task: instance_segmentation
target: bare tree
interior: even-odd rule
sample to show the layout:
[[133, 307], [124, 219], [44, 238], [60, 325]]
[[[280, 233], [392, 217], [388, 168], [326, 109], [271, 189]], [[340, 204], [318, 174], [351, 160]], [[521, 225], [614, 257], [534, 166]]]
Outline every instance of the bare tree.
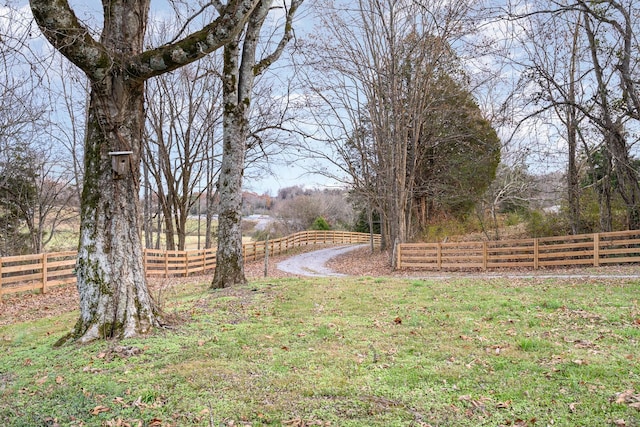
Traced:
[[431, 96], [438, 87], [441, 76], [455, 73], [455, 54], [450, 46], [469, 30], [467, 20], [470, 5], [466, 2], [423, 1], [359, 0], [356, 7], [334, 7], [330, 14], [323, 6], [320, 18], [328, 34], [319, 34], [314, 45], [321, 58], [308, 58], [307, 63], [314, 64], [315, 72], [309, 80], [315, 82], [310, 98], [322, 100], [332, 118], [323, 121], [323, 131], [332, 142], [330, 156], [338, 157], [341, 170], [347, 173], [360, 194], [381, 215], [383, 241], [390, 245], [412, 239], [412, 206], [416, 189], [416, 178], [429, 147], [430, 124], [428, 114], [439, 100]]
[[581, 138], [581, 133], [586, 117], [577, 106], [585, 103], [585, 94], [582, 68], [584, 68], [583, 47], [579, 13], [568, 11], [564, 14], [556, 15], [534, 14], [528, 17], [520, 28], [524, 37], [522, 50], [526, 55], [523, 65], [525, 70], [520, 86], [525, 93], [529, 87], [531, 96], [528, 101], [533, 105], [534, 112], [528, 117], [550, 115], [549, 121], [559, 121], [558, 139], [566, 141], [567, 151], [566, 176], [566, 198], [568, 206], [568, 221], [573, 234], [582, 233], [580, 214], [580, 185], [579, 153]]
[[166, 249], [171, 250], [185, 250], [188, 215], [194, 205], [199, 202], [200, 194], [214, 191], [213, 184], [216, 174], [207, 173], [208, 167], [215, 164], [216, 129], [221, 123], [221, 106], [218, 100], [221, 94], [219, 79], [215, 78], [218, 71], [217, 63], [206, 58], [195, 64], [183, 67], [172, 74], [160, 76], [151, 81], [147, 86], [148, 124], [148, 135], [145, 139], [146, 147], [145, 165], [153, 178], [153, 190], [160, 206], [165, 225]]
[[[633, 9], [632, 2], [625, 4], [613, 0], [603, 2], [602, 8], [594, 8], [582, 1], [577, 1], [584, 14], [584, 28], [587, 35], [596, 85], [597, 97], [600, 112], [599, 117], [591, 117], [602, 132], [606, 146], [611, 156], [618, 183], [618, 191], [626, 205], [628, 225], [629, 229], [640, 229], [640, 189], [639, 172], [632, 161], [631, 151], [632, 147], [625, 129], [628, 119], [640, 122], [640, 99], [638, 79], [640, 75], [637, 70], [640, 63], [637, 59], [640, 49], [636, 41], [640, 30], [635, 18], [640, 11], [637, 7]], [[618, 90], [612, 93], [611, 86], [617, 83]]]
[[148, 0], [103, 0], [103, 18], [99, 41], [92, 36], [94, 32], [79, 20], [67, 1], [51, 0], [31, 0], [30, 5], [37, 24], [48, 41], [61, 53], [85, 73], [90, 83], [91, 90], [84, 154], [84, 177], [81, 204], [81, 226], [77, 271], [80, 300], [80, 317], [69, 337], [82, 342], [111, 337], [129, 337], [144, 333], [161, 323], [146, 285], [139, 228], [140, 165], [144, 127], [144, 83], [150, 78], [174, 70], [203, 57], [233, 39], [257, 4], [258, 0], [230, 0], [225, 4], [215, 2], [219, 15], [213, 22], [205, 23], [201, 29], [190, 34], [178, 33], [174, 39], [156, 48], [144, 49], [144, 37], [149, 17], [150, 5]]
[[[42, 247], [42, 236], [39, 219], [38, 202], [39, 190], [38, 181], [42, 175], [40, 166], [50, 168], [47, 157], [35, 152], [33, 142], [47, 126], [48, 106], [42, 94], [41, 75], [31, 72], [28, 63], [38, 64], [37, 56], [29, 47], [30, 30], [28, 18], [15, 8], [7, 7], [1, 9], [6, 15], [0, 16], [0, 62], [3, 72], [0, 76], [0, 232], [2, 238], [2, 246], [0, 252], [5, 255], [13, 255], [18, 253], [39, 251]], [[22, 233], [25, 224], [29, 232]]]
[[242, 212], [242, 186], [248, 138], [251, 132], [250, 125], [250, 109], [255, 77], [261, 74], [278, 59], [293, 36], [293, 20], [295, 13], [304, 0], [293, 0], [289, 6], [283, 3], [285, 21], [282, 26], [282, 34], [278, 42], [265, 44], [269, 50], [259, 58], [257, 52], [260, 45], [261, 32], [272, 6], [272, 0], [260, 0], [248, 21], [243, 32], [224, 47], [223, 84], [223, 153], [221, 170], [218, 182], [218, 191], [220, 199], [219, 208], [218, 246], [215, 271], [211, 288], [223, 288], [234, 284], [245, 283], [241, 222]]
[[[539, 0], [524, 10], [517, 8], [510, 15], [519, 25], [515, 34], [520, 41], [518, 48], [527, 53], [525, 58], [518, 54], [513, 55], [524, 70], [519, 91], [533, 96], [519, 96], [531, 103], [525, 120], [547, 116], [547, 128], [552, 128], [558, 121], [563, 129], [556, 136], [567, 141], [567, 197], [569, 209], [569, 223], [574, 234], [580, 232], [580, 177], [586, 173], [579, 170], [578, 155], [580, 151], [587, 155], [587, 164], [600, 200], [600, 222], [602, 231], [611, 230], [611, 200], [613, 191], [617, 191], [625, 202], [627, 209], [628, 227], [640, 228], [640, 186], [633, 155], [635, 141], [630, 131], [638, 127], [638, 60], [639, 48], [636, 40], [639, 29], [637, 19], [632, 19], [640, 12], [635, 2], [614, 0], [592, 3], [583, 1], [565, 2], [554, 0]], [[594, 137], [594, 129], [600, 133], [601, 137]]]
[[[491, 184], [485, 193], [483, 202], [476, 207], [486, 238], [500, 240], [500, 232], [498, 219], [498, 215], [501, 211], [508, 210], [527, 209], [532, 201], [537, 191], [534, 180], [523, 158], [521, 158], [510, 164], [504, 162], [499, 165], [495, 179]], [[489, 212], [490, 219], [493, 231], [493, 236], [490, 235], [488, 229], [485, 225], [485, 211]]]

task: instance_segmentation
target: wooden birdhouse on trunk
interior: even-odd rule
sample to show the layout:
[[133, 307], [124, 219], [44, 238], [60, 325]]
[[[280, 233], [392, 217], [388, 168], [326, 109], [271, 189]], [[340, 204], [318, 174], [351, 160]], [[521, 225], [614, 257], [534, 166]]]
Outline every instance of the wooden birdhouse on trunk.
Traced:
[[118, 179], [123, 178], [129, 174], [130, 168], [130, 158], [134, 151], [114, 151], [108, 153], [111, 158], [112, 162], [112, 168], [114, 175], [114, 179]]

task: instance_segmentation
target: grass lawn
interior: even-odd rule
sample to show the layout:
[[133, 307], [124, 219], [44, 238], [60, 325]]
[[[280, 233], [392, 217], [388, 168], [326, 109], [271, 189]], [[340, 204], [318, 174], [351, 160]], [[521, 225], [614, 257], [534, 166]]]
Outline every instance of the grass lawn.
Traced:
[[178, 286], [163, 294], [163, 308], [176, 326], [141, 339], [52, 348], [53, 343], [71, 328], [77, 313], [0, 328], [0, 426], [218, 426], [223, 425], [370, 426], [640, 426], [640, 281], [476, 280], [439, 281], [382, 278], [268, 279], [237, 288], [209, 293], [206, 282]]

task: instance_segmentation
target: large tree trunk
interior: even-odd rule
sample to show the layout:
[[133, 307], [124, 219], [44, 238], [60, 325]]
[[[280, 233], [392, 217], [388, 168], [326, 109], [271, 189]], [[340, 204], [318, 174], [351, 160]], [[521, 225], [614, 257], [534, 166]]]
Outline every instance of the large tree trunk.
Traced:
[[227, 287], [234, 284], [243, 284], [247, 282], [244, 272], [244, 260], [243, 256], [241, 223], [242, 211], [242, 181], [244, 162], [244, 144], [229, 141], [225, 136], [223, 148], [227, 161], [223, 161], [222, 169], [220, 175], [218, 189], [220, 196], [218, 215], [218, 242], [216, 256], [216, 266], [212, 286], [215, 289]]
[[[146, 284], [139, 225], [139, 174], [142, 134], [142, 125], [144, 121], [143, 100], [143, 83], [127, 81], [115, 73], [102, 82], [92, 84], [88, 134], [86, 139], [84, 185], [82, 197], [80, 243], [77, 263], [78, 289], [80, 296], [80, 316], [73, 333], [74, 338], [82, 342], [103, 338], [117, 338], [130, 337], [147, 332], [159, 324], [153, 303]], [[109, 152], [132, 151], [132, 155], [124, 156], [123, 161], [130, 161], [122, 174], [112, 171], [112, 157]]]
[[223, 134], [223, 152], [221, 169], [218, 182], [218, 193], [220, 198], [218, 213], [218, 242], [216, 256], [216, 266], [211, 287], [215, 289], [223, 288], [235, 284], [243, 284], [247, 282], [244, 272], [244, 262], [242, 248], [241, 218], [242, 214], [242, 184], [248, 124], [247, 111], [249, 102], [239, 102], [239, 90], [238, 86], [239, 74], [239, 44], [237, 41], [224, 46], [224, 81], [223, 85], [224, 101]]
[[240, 37], [234, 42], [227, 43], [224, 48], [223, 87], [223, 154], [218, 186], [220, 200], [219, 205], [218, 244], [216, 259], [216, 267], [211, 288], [223, 288], [231, 285], [246, 283], [242, 245], [241, 219], [242, 211], [242, 186], [247, 139], [250, 133], [249, 122], [249, 114], [255, 77], [260, 74], [280, 57], [284, 48], [292, 36], [292, 20], [295, 12], [303, 0], [293, 0], [287, 10], [283, 36], [273, 51], [259, 61], [255, 60], [261, 28], [271, 8], [272, 0], [260, 0], [249, 18], [242, 41]]
[[[600, 100], [601, 115], [600, 126], [604, 137], [609, 158], [614, 162], [613, 166], [618, 182], [617, 190], [625, 202], [627, 209], [627, 224], [629, 229], [635, 229], [640, 228], [640, 185], [637, 174], [632, 165], [630, 153], [630, 147], [627, 143], [624, 133], [624, 121], [622, 117], [614, 119], [613, 114], [615, 110], [609, 103], [609, 94], [608, 83], [605, 77], [598, 55], [599, 43], [591, 25], [590, 16], [585, 11], [585, 28], [587, 32], [592, 61], [598, 87], [598, 96]], [[623, 62], [617, 66], [628, 71], [627, 59], [623, 58]], [[630, 111], [633, 111], [633, 103], [629, 103]], [[628, 45], [625, 51], [628, 55]], [[623, 84], [626, 79], [623, 74]], [[627, 42], [631, 41], [625, 37]], [[611, 218], [607, 219], [611, 222]]]

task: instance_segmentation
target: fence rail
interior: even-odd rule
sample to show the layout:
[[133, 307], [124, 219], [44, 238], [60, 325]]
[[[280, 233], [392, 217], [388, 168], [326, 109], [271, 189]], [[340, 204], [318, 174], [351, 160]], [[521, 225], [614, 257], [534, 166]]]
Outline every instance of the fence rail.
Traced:
[[435, 269], [439, 270], [466, 269], [527, 268], [537, 269], [546, 267], [595, 266], [610, 264], [640, 263], [640, 230], [529, 239], [494, 241], [447, 243], [423, 243], [399, 244], [397, 250], [397, 265], [399, 269], [411, 268], [416, 269]]
[[[0, 302], [5, 294], [36, 290], [46, 293], [50, 287], [76, 283], [75, 267], [77, 251], [62, 252], [8, 257], [0, 257]], [[144, 250], [144, 264], [147, 277], [185, 276], [214, 270], [216, 261], [216, 249], [177, 251]], [[370, 234], [338, 231], [304, 231], [282, 238], [243, 244], [243, 252], [245, 260], [256, 260], [265, 257], [267, 246], [270, 255], [276, 255], [298, 246], [331, 243], [345, 244], [366, 243], [370, 241]], [[380, 235], [374, 235], [375, 243], [380, 244]]]

